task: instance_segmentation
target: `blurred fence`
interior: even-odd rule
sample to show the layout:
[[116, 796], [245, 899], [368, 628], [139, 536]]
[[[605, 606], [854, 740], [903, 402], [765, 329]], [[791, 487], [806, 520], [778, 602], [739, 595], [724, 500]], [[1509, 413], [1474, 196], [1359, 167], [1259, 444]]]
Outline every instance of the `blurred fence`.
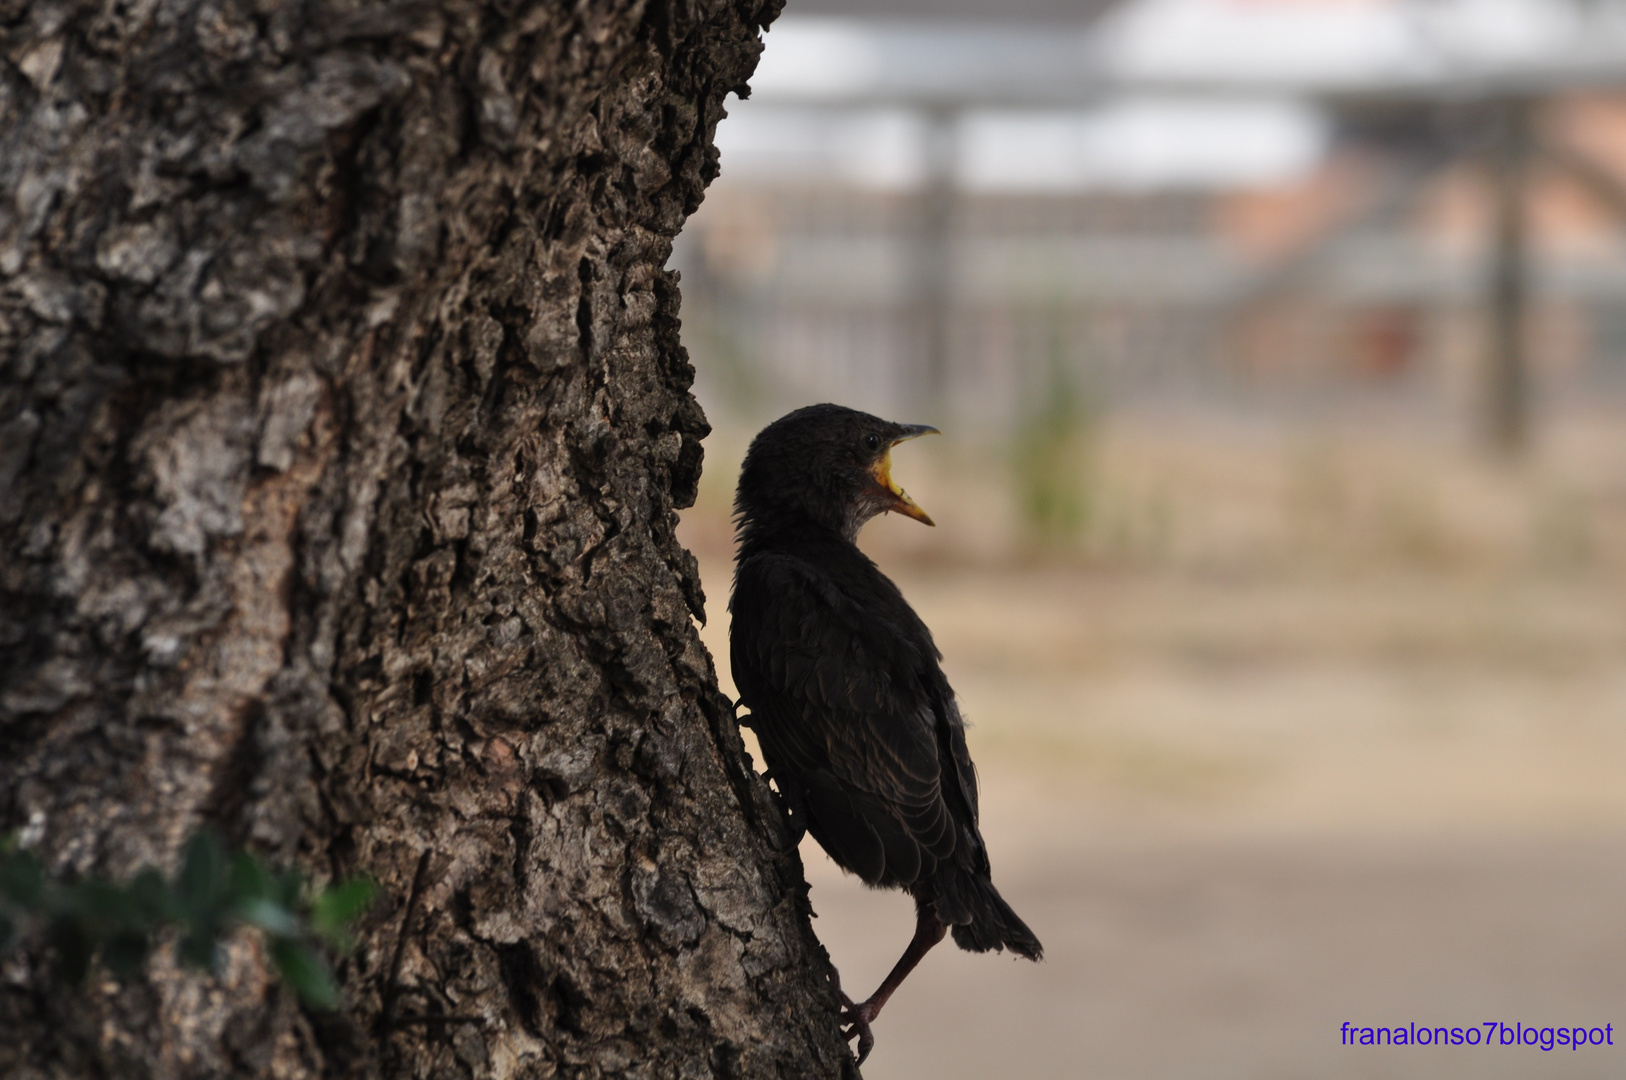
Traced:
[[[944, 240], [926, 236], [922, 196], [909, 192], [722, 183], [684, 236], [675, 262], [683, 269], [685, 340], [710, 377], [706, 391], [756, 414], [828, 397], [896, 413], [930, 410], [962, 424], [1002, 431], [1062, 389], [1106, 404], [1158, 396], [1300, 400], [1379, 396], [1457, 413], [1471, 412], [1479, 395], [1488, 329], [1489, 245], [1427, 234], [1411, 216], [1380, 226], [1345, 229], [1262, 255], [1247, 228], [1245, 199], [1228, 193], [1026, 195], [957, 194]], [[1531, 273], [1533, 301], [1525, 332], [1537, 393], [1545, 398], [1616, 393], [1626, 381], [1626, 248], [1607, 224], [1601, 242], [1537, 254]], [[1457, 199], [1472, 202], [1472, 176]]]
[[719, 129], [723, 175], [681, 238], [675, 261], [685, 274], [685, 337], [707, 375], [701, 391], [755, 414], [830, 397], [1002, 432], [1060, 391], [1106, 403], [1166, 395], [1244, 402], [1385, 399], [1476, 420], [1502, 446], [1517, 446], [1529, 401], [1616, 393], [1626, 374], [1626, 7], [1570, 0], [1262, 4], [1237, 0], [1125, 0], [1096, 23], [1066, 26], [788, 19], [770, 33], [754, 96]]

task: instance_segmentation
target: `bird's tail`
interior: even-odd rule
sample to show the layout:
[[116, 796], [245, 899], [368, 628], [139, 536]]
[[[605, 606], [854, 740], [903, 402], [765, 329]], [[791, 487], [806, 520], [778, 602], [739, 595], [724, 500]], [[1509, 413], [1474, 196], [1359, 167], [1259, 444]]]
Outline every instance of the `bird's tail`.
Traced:
[[1034, 934], [1001, 896], [991, 881], [976, 874], [960, 873], [952, 875], [938, 902], [940, 917], [951, 924], [953, 939], [960, 948], [975, 952], [998, 951], [1008, 948], [1020, 956], [1036, 961], [1042, 959], [1042, 946]]

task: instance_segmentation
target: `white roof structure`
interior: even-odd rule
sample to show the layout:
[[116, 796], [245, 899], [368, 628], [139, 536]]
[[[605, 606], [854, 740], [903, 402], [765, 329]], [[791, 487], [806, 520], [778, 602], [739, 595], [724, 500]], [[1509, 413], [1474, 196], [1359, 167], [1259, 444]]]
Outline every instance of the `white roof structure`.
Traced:
[[1313, 168], [1331, 143], [1329, 106], [1357, 102], [1445, 102], [1532, 96], [1583, 88], [1626, 87], [1626, 5], [1582, 0], [1132, 0], [1090, 24], [1018, 24], [786, 17], [771, 27], [751, 96], [718, 131], [726, 176], [830, 178], [885, 187], [917, 185], [928, 171], [928, 117], [957, 116], [954, 179], [966, 189], [1019, 191], [1236, 187], [1284, 182]]
[[1583, 0], [1132, 0], [1090, 25], [1076, 27], [785, 16], [768, 31], [766, 55], [751, 85], [764, 100], [786, 103], [1023, 106], [1074, 104], [1102, 95], [1130, 92], [1275, 93], [1309, 96], [1390, 95], [1459, 97], [1539, 92], [1589, 85], [1626, 85], [1626, 5]]

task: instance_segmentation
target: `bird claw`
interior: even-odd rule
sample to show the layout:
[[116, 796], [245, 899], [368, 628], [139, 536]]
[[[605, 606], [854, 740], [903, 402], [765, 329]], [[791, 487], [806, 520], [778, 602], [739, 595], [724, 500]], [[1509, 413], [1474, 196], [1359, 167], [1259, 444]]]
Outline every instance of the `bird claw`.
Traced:
[[850, 1040], [856, 1036], [859, 1040], [856, 1049], [856, 1064], [862, 1065], [874, 1045], [874, 1039], [870, 1024], [877, 1012], [868, 1001], [856, 1005], [841, 987], [839, 974], [832, 966], [830, 976], [833, 988], [842, 1006], [838, 1021], [842, 1025], [845, 1039]]
[[[807, 831], [805, 805], [799, 797], [786, 790], [783, 786], [778, 786], [774, 791], [784, 824], [789, 834], [790, 842], [786, 850], [798, 846]], [[771, 769], [761, 774], [765, 782], [774, 779]]]
[[869, 1002], [856, 1005], [844, 994], [840, 994], [844, 1007], [839, 1021], [844, 1025], [844, 1036], [848, 1041], [856, 1037], [858, 1041], [856, 1048], [856, 1063], [861, 1066], [873, 1048], [875, 1040], [870, 1026], [877, 1010], [872, 1009]]

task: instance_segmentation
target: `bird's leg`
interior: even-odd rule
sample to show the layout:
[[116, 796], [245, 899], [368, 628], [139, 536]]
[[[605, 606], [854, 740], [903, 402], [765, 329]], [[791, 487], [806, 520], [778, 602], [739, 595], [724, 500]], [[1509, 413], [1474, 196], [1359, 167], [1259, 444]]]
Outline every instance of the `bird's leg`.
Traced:
[[861, 1065], [874, 1045], [874, 1038], [870, 1027], [887, 1001], [928, 952], [944, 938], [948, 928], [936, 915], [932, 908], [927, 907], [918, 914], [915, 934], [905, 951], [881, 985], [865, 1002], [855, 1005], [840, 990], [839, 979], [835, 986], [844, 1006], [840, 1021], [846, 1025], [845, 1035], [847, 1039], [858, 1038], [857, 1061]]

